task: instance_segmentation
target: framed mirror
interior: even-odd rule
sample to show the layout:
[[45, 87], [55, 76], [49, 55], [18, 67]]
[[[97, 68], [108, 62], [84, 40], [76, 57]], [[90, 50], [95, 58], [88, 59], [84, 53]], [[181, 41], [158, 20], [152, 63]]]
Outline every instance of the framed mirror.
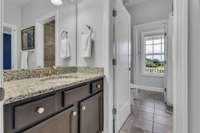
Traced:
[[64, 67], [77, 65], [77, 51], [76, 53], [77, 45], [76, 37], [77, 31], [77, 23], [76, 2], [72, 0], [4, 0], [4, 9], [3, 32], [3, 43], [4, 49], [3, 62], [4, 70], [28, 69], [32, 69], [48, 67], [59, 66]]

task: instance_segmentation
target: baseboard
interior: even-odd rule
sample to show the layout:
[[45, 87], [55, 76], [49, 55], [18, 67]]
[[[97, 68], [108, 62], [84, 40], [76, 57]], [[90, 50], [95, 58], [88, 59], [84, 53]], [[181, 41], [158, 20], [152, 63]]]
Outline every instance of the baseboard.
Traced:
[[122, 107], [118, 108], [117, 112], [116, 121], [116, 132], [120, 132], [119, 131], [122, 127], [126, 121], [129, 116], [130, 116], [131, 112], [131, 106], [129, 100], [128, 102], [123, 105], [125, 106], [120, 106]]
[[156, 87], [141, 85], [131, 84], [130, 87], [135, 89], [139, 89], [149, 91], [159, 92], [163, 92], [166, 90], [163, 88]]
[[129, 115], [123, 125], [119, 130], [119, 132], [121, 132], [123, 128], [128, 121], [132, 114], [129, 114]]

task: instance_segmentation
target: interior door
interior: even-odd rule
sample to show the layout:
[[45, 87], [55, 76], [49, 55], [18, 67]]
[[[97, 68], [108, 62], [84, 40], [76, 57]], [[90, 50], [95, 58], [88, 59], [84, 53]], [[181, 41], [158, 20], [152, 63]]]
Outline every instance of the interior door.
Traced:
[[55, 38], [56, 40], [55, 35], [55, 20], [54, 20], [52, 21], [51, 21], [47, 23], [44, 24], [44, 67], [50, 67], [55, 66]]
[[114, 104], [116, 109], [115, 122], [115, 132], [117, 133], [124, 123], [130, 114], [131, 113], [130, 108], [130, 100], [131, 102], [130, 95], [130, 90], [129, 83], [130, 85], [129, 68], [129, 55], [130, 49], [129, 51], [130, 46], [131, 34], [130, 36], [131, 26], [131, 19], [129, 14], [127, 10], [124, 6], [121, 0], [117, 0], [115, 9], [117, 13], [117, 14], [115, 18], [115, 24], [114, 28], [115, 28], [114, 34], [115, 38], [114, 49], [115, 47], [114, 55], [116, 62], [114, 66]]
[[3, 33], [3, 68], [4, 70], [8, 70], [11, 69], [12, 64], [11, 63], [11, 57], [12, 59], [11, 54], [11, 34]]

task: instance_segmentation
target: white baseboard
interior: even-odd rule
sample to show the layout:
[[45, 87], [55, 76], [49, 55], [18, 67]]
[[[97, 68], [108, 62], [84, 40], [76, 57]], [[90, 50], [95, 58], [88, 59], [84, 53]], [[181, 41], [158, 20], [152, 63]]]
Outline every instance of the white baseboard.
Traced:
[[116, 124], [116, 132], [118, 133], [119, 131], [122, 127], [126, 121], [129, 116], [130, 116], [131, 112], [131, 106], [130, 101], [128, 101], [122, 106], [117, 108]]
[[156, 87], [141, 85], [131, 84], [130, 87], [132, 88], [144, 90], [149, 91], [159, 92], [163, 92], [166, 90], [163, 88]]

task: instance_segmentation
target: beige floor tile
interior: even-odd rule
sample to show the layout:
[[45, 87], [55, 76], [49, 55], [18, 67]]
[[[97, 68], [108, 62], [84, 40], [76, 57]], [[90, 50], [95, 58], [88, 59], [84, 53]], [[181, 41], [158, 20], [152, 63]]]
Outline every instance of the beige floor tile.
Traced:
[[164, 102], [164, 98], [162, 93], [143, 91], [139, 90], [137, 96], [135, 99], [131, 98], [133, 99], [131, 107], [132, 109], [132, 114], [123, 127], [119, 133], [172, 133], [172, 128], [173, 124], [172, 119], [172, 114], [170, 114], [166, 111], [166, 107]]
[[154, 122], [166, 125], [171, 126], [173, 125], [173, 121], [172, 118], [173, 120], [172, 116], [164, 116], [158, 115], [154, 115]]
[[153, 118], [154, 114], [152, 113], [147, 112], [143, 111], [137, 110], [133, 112], [133, 116], [134, 115], [136, 119], [145, 120], [153, 121], [155, 119]]
[[165, 117], [171, 117], [173, 115], [169, 114], [166, 110], [155, 109], [155, 110], [154, 114], [157, 115], [159, 115]]
[[134, 100], [134, 104], [139, 105], [143, 105], [149, 107], [154, 108], [154, 101], [152, 100], [146, 100], [140, 99], [142, 100]]
[[157, 123], [154, 123], [153, 133], [172, 133], [172, 127], [170, 126]]
[[135, 120], [133, 124], [135, 125], [133, 126], [144, 130], [145, 131], [150, 131], [151, 132], [153, 128], [153, 121], [144, 120], [136, 119]]
[[155, 110], [160, 110], [165, 111], [166, 109], [166, 105], [162, 102], [163, 103], [159, 103], [155, 102]]
[[138, 110], [150, 113], [154, 113], [154, 108], [153, 107], [149, 107], [144, 105], [140, 105], [138, 104], [133, 106], [134, 110], [133, 108], [134, 111], [135, 109]]

